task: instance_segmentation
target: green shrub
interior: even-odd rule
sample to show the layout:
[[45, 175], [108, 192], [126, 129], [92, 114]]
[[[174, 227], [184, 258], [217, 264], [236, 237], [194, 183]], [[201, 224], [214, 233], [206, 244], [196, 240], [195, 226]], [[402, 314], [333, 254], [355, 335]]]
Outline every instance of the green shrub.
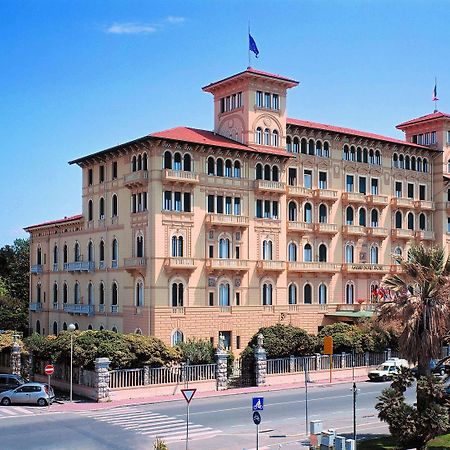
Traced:
[[185, 342], [180, 343], [177, 347], [180, 352], [182, 361], [187, 362], [189, 359], [189, 363], [193, 365], [202, 364], [210, 364], [215, 362], [215, 351], [213, 345], [210, 340], [204, 339], [189, 339]]

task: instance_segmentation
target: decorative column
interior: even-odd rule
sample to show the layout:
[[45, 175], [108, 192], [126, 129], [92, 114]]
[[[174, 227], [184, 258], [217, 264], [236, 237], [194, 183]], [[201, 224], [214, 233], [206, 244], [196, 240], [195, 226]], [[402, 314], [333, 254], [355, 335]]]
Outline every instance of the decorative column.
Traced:
[[143, 371], [144, 385], [149, 385], [150, 383], [150, 367], [146, 365], [143, 367]]
[[226, 390], [228, 387], [228, 377], [227, 368], [228, 354], [225, 349], [224, 340], [224, 336], [220, 334], [218, 346], [215, 354], [217, 366], [216, 370], [216, 374], [217, 390]]
[[346, 356], [345, 352], [342, 352], [341, 355], [341, 368], [346, 368]]
[[20, 375], [21, 373], [21, 358], [20, 347], [18, 343], [16, 341], [16, 335], [13, 336], [14, 341], [13, 341], [11, 353], [10, 358], [11, 373], [16, 375]]
[[260, 333], [257, 338], [257, 345], [254, 351], [255, 363], [256, 386], [263, 386], [266, 384], [267, 366], [267, 357], [265, 349], [263, 348], [263, 344], [264, 336]]
[[109, 388], [110, 376], [109, 368], [110, 366], [110, 362], [109, 358], [97, 358], [95, 361], [95, 375], [94, 386], [96, 390], [96, 397], [98, 402], [105, 402], [110, 401], [110, 392]]

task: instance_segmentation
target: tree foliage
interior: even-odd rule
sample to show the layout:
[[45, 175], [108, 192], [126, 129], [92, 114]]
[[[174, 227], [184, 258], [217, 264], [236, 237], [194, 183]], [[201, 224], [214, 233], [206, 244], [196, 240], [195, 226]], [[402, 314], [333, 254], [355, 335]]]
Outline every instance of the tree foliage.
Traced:
[[177, 346], [180, 352], [182, 361], [189, 361], [190, 364], [211, 364], [215, 362], [215, 357], [214, 355], [215, 351], [213, 345], [209, 340], [205, 339], [188, 339], [187, 341], [181, 343]]

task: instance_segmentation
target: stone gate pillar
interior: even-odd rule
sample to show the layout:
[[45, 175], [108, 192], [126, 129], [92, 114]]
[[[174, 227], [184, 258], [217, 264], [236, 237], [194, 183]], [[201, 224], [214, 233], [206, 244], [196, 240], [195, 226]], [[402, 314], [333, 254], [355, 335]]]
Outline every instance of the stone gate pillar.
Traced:
[[228, 369], [227, 364], [228, 358], [228, 354], [224, 346], [224, 337], [220, 334], [219, 339], [218, 347], [215, 354], [217, 366], [216, 371], [217, 390], [226, 390], [228, 387]]
[[94, 386], [96, 390], [96, 397], [98, 402], [105, 402], [110, 401], [110, 390], [109, 386], [110, 378], [110, 371], [109, 373], [110, 362], [109, 358], [96, 358], [95, 363], [95, 375]]
[[255, 366], [256, 386], [263, 386], [266, 384], [267, 366], [267, 355], [265, 349], [263, 348], [263, 344], [264, 336], [260, 333], [257, 338], [257, 345], [254, 350]]
[[20, 375], [21, 373], [21, 357], [20, 348], [19, 344], [15, 341], [14, 340], [12, 347], [10, 358], [11, 373], [13, 374]]

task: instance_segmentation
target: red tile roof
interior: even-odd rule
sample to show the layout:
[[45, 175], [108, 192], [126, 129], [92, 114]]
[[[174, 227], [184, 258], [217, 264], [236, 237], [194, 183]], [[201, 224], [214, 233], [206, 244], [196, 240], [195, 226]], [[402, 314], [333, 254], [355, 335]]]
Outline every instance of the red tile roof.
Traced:
[[343, 127], [335, 126], [314, 122], [288, 118], [286, 123], [289, 125], [295, 125], [307, 128], [319, 129], [321, 130], [350, 135], [372, 139], [378, 140], [391, 143], [405, 145], [422, 149], [426, 149], [430, 150], [430, 148], [424, 146], [393, 138], [380, 135], [373, 133], [361, 131]]
[[436, 111], [436, 112], [412, 119], [397, 125], [396, 128], [401, 129], [408, 126], [418, 123], [437, 119], [445, 118], [450, 119], [450, 115], [442, 112]]
[[281, 81], [281, 82], [289, 84], [289, 88], [290, 87], [298, 86], [299, 82], [290, 78], [284, 77], [280, 75], [257, 70], [251, 67], [247, 67], [247, 69], [243, 71], [233, 75], [212, 83], [208, 85], [203, 87], [202, 90], [208, 92], [209, 90], [217, 85], [229, 80], [248, 74], [258, 75], [264, 77], [270, 78]]
[[78, 214], [80, 215], [75, 215], [70, 217], [66, 217], [62, 219], [55, 220], [42, 223], [26, 227], [24, 230], [27, 231], [31, 229], [42, 227], [54, 225], [64, 224], [65, 223], [79, 220], [83, 218], [83, 214]]
[[178, 127], [154, 133], [150, 135], [150, 137], [189, 142], [197, 144], [207, 145], [228, 148], [250, 152], [269, 154], [289, 157], [292, 156], [283, 149], [277, 149], [269, 147], [266, 148], [258, 146], [257, 148], [253, 148], [224, 137], [210, 131], [186, 127]]

